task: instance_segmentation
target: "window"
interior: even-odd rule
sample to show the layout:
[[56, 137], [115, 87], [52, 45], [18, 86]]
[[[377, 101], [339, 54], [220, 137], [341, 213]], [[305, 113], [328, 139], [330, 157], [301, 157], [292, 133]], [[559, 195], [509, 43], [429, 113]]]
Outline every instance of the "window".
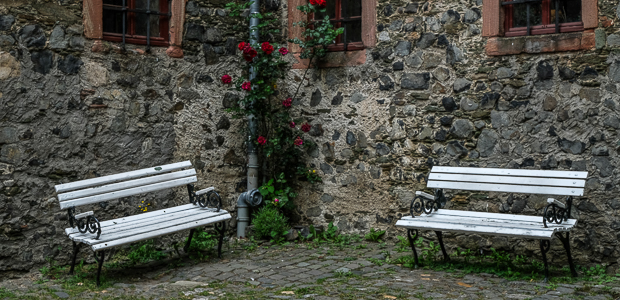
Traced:
[[550, 34], [580, 31], [584, 30], [583, 23], [581, 20], [581, 0], [518, 0], [514, 1], [503, 1], [505, 16], [505, 37], [528, 35]]
[[103, 0], [103, 39], [117, 42], [163, 46], [169, 45], [168, 36], [169, 4], [168, 0]]
[[329, 47], [329, 50], [334, 51], [360, 50], [364, 48], [362, 40], [362, 6], [360, 0], [336, 0], [334, 1], [328, 1], [326, 13], [318, 13], [314, 14], [314, 20], [323, 20], [326, 14], [331, 17], [330, 19], [336, 28], [344, 28], [344, 33], [337, 37], [336, 44]]
[[[376, 46], [376, 37], [377, 17], [376, 12], [377, 0], [333, 0], [328, 2], [327, 13], [330, 17], [336, 28], [342, 27], [346, 30], [338, 37], [335, 45], [330, 46], [330, 51], [323, 61], [319, 63], [319, 67], [335, 67], [359, 65], [365, 63], [366, 59], [366, 49]], [[291, 24], [302, 21], [308, 21], [305, 15], [297, 9], [298, 6], [307, 4], [308, 0], [288, 0], [288, 32], [289, 38], [301, 37], [302, 29]], [[308, 68], [308, 61], [299, 59], [299, 53], [301, 49], [295, 44], [289, 42], [289, 48], [297, 58], [299, 63], [293, 65], [293, 68]], [[324, 15], [318, 13], [309, 17], [310, 21], [324, 18]]]
[[177, 58], [183, 57], [183, 52], [181, 48], [184, 18], [185, 18], [185, 0], [83, 0], [84, 34], [86, 38], [95, 39], [93, 44], [92, 51], [104, 51], [105, 48], [101, 40], [106, 40], [123, 43], [123, 32], [126, 43], [159, 46], [168, 46], [166, 52], [169, 56]]
[[487, 37], [486, 44], [486, 55], [504, 55], [524, 53], [535, 53], [586, 50], [594, 48], [596, 43], [594, 29], [598, 27], [598, 0], [483, 0], [482, 36]]

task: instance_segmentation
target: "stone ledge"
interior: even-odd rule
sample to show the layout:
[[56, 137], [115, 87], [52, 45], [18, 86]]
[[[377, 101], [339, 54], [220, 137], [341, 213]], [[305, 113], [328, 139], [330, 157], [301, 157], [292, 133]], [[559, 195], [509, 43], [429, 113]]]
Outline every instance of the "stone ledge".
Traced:
[[[361, 50], [351, 51], [345, 51], [329, 52], [326, 56], [318, 65], [319, 68], [326, 68], [341, 67], [361, 65], [366, 62], [366, 49]], [[300, 53], [293, 53], [294, 57], [298, 63], [293, 64], [292, 69], [304, 69], [308, 68], [309, 59], [300, 59]]]
[[504, 38], [506, 37], [497, 37], [489, 38], [486, 45], [486, 54], [492, 56], [507, 55], [511, 55], [523, 53], [536, 53], [555, 52], [572, 51], [593, 49], [595, 46], [595, 33], [592, 31], [585, 31], [587, 32], [566, 33], [545, 35], [527, 36]]

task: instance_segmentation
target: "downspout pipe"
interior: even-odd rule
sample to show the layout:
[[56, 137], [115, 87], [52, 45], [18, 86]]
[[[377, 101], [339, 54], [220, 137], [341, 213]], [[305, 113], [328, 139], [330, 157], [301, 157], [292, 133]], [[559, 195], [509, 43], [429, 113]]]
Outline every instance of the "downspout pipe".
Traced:
[[[260, 195], [257, 190], [258, 186], [258, 159], [257, 148], [254, 141], [257, 135], [257, 120], [256, 115], [252, 114], [248, 116], [248, 138], [247, 142], [248, 152], [247, 188], [247, 192], [243, 193], [238, 200], [238, 208], [237, 213], [238, 217], [237, 232], [237, 237], [245, 237], [245, 229], [249, 222], [249, 208], [245, 199], [251, 199], [254, 197], [248, 198], [250, 194], [254, 195], [256, 194]], [[258, 28], [259, 20], [256, 16], [259, 12], [259, 0], [254, 0], [250, 7], [250, 17], [249, 38], [250, 44], [257, 44], [259, 39]], [[249, 80], [252, 81], [256, 76], [256, 70], [251, 66], [250, 71]], [[254, 107], [254, 103], [250, 103], [250, 108]]]
[[239, 197], [237, 201], [237, 237], [246, 237], [246, 228], [249, 224], [250, 220], [250, 214], [249, 216], [250, 207], [254, 207], [260, 205], [262, 202], [262, 195], [257, 188], [250, 191], [242, 193]]

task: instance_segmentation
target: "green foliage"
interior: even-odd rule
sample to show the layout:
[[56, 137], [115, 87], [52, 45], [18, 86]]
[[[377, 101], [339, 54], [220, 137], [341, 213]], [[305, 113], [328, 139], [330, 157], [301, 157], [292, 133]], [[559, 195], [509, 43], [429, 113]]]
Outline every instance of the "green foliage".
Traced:
[[[234, 81], [234, 89], [244, 92], [245, 96], [237, 101], [233, 107], [228, 109], [237, 118], [246, 117], [251, 115], [256, 117], [258, 128], [256, 135], [249, 138], [253, 143], [257, 144], [263, 167], [262, 171], [270, 180], [261, 187], [261, 192], [272, 204], [289, 209], [294, 207], [291, 200], [295, 198], [294, 185], [296, 179], [305, 180], [312, 183], [321, 182], [320, 176], [315, 172], [305, 173], [300, 177], [300, 170], [308, 170], [304, 158], [308, 150], [315, 149], [316, 145], [308, 136], [304, 136], [307, 130], [301, 131], [300, 127], [305, 120], [291, 115], [292, 98], [294, 100], [297, 92], [293, 95], [287, 94], [286, 89], [278, 90], [278, 82], [282, 80], [290, 69], [290, 65], [284, 60], [285, 54], [280, 53], [280, 48], [287, 46], [267, 42], [250, 44], [247, 52], [243, 51], [243, 57], [247, 63], [243, 68], [247, 71], [253, 70], [254, 77], [250, 82], [241, 77]], [[258, 25], [251, 27], [251, 31], [259, 30], [259, 36], [268, 36], [278, 32], [279, 21], [273, 13], [257, 13], [245, 18], [249, 21], [252, 16], [259, 19]], [[230, 17], [240, 17], [242, 13], [250, 7], [251, 2], [231, 2], [226, 5], [230, 12]], [[246, 87], [251, 82], [251, 89]], [[282, 49], [282, 53], [289, 51]], [[254, 57], [248, 53], [255, 53]]]
[[260, 239], [269, 239], [273, 241], [279, 242], [283, 241], [284, 235], [288, 234], [289, 227], [287, 223], [287, 219], [276, 207], [267, 205], [261, 208], [254, 216], [252, 223], [256, 237]]
[[259, 187], [259, 191], [262, 195], [266, 203], [273, 206], [278, 207], [289, 209], [293, 209], [294, 207], [293, 203], [291, 200], [297, 196], [291, 187], [287, 186], [287, 181], [284, 173], [280, 173], [278, 177], [274, 179], [270, 179], [267, 183]]
[[255, 240], [253, 236], [252, 236], [248, 239], [247, 243], [243, 246], [244, 250], [248, 251], [250, 252], [255, 250], [258, 248], [258, 244]]
[[316, 173], [316, 169], [309, 169], [304, 167], [306, 166], [299, 166], [297, 170], [297, 175], [300, 175], [305, 177], [305, 178], [308, 182], [313, 183], [322, 182], [322, 178]]
[[12, 292], [5, 288], [0, 288], [0, 299], [8, 298], [12, 298], [17, 296]]
[[[291, 42], [299, 45], [302, 50], [300, 57], [304, 59], [308, 58], [312, 59], [313, 57], [322, 58], [327, 54], [327, 47], [330, 45], [335, 43], [337, 36], [344, 32], [344, 28], [335, 28], [330, 20], [330, 16], [326, 15], [323, 19], [312, 22], [296, 22], [292, 25], [304, 28], [304, 32], [301, 34], [303, 39], [295, 38], [288, 40]], [[296, 7], [306, 15], [318, 12], [322, 13], [326, 13], [326, 8], [321, 9], [310, 4]]]
[[[190, 254], [190, 257], [195, 258], [203, 260], [209, 257], [205, 254], [201, 251], [205, 251], [213, 249], [218, 243], [217, 241], [217, 237], [207, 232], [203, 231], [199, 231], [194, 233], [193, 237], [188, 250]], [[188, 238], [185, 238], [184, 244], [186, 243]]]
[[369, 241], [378, 242], [382, 241], [379, 239], [387, 232], [384, 230], [376, 230], [373, 228], [371, 228], [369, 233], [365, 235], [365, 239]]
[[144, 263], [148, 262], [152, 260], [160, 260], [166, 257], [167, 255], [161, 251], [157, 250], [154, 246], [152, 240], [147, 240], [147, 241], [134, 246], [132, 248], [128, 255], [129, 260], [134, 264], [140, 263]]
[[[421, 239], [417, 239], [415, 243], [416, 249], [421, 250], [420, 261], [420, 266], [426, 269], [451, 272], [459, 271], [463, 274], [478, 273], [490, 273], [509, 280], [540, 280], [544, 278], [544, 263], [521, 255], [514, 255], [491, 248], [489, 253], [485, 254], [469, 249], [462, 249], [458, 248], [450, 254], [451, 260], [446, 262], [440, 254], [440, 247], [432, 241], [426, 243]], [[548, 267], [552, 274], [548, 288], [554, 289], [555, 283], [572, 282], [579, 280], [590, 281], [602, 284], [620, 280], [620, 274], [613, 276], [607, 275], [604, 266], [598, 265], [589, 268], [577, 266], [580, 277], [576, 278], [569, 276], [557, 276], [558, 269], [553, 266]], [[413, 268], [415, 264], [412, 254], [392, 260], [388, 258], [386, 262], [397, 264], [401, 264], [405, 267]], [[404, 249], [405, 238], [399, 238], [399, 242]], [[570, 271], [566, 266], [561, 271], [568, 275]]]

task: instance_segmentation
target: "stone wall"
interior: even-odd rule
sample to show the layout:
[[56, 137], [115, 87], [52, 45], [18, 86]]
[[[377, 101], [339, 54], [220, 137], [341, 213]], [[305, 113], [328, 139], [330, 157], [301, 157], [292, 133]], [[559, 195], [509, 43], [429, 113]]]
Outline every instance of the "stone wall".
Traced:
[[[392, 227], [396, 220], [407, 213], [415, 191], [425, 188], [425, 177], [433, 165], [568, 170], [589, 171], [585, 196], [576, 199], [578, 226], [571, 238], [575, 256], [581, 264], [606, 262], [616, 269], [619, 256], [617, 231], [620, 227], [618, 190], [619, 110], [620, 57], [618, 51], [617, 3], [599, 1], [600, 26], [596, 31], [596, 45], [589, 51], [492, 56], [485, 55], [485, 38], [481, 37], [481, 19], [482, 1], [429, 2], [378, 1], [378, 46], [367, 51], [367, 62], [361, 66], [311, 71], [310, 80], [304, 87], [305, 96], [297, 100], [302, 106], [299, 112], [320, 129], [313, 138], [319, 146], [320, 153], [310, 153], [312, 161], [324, 177], [324, 184], [303, 190], [301, 209], [310, 223], [333, 223], [345, 231], [363, 233], [372, 227], [387, 229], [390, 236], [406, 234]], [[542, 216], [547, 197], [536, 195], [516, 195], [451, 191], [448, 208]], [[491, 247], [531, 256], [541, 254], [536, 241], [447, 234], [448, 248], [462, 247], [487, 250]], [[566, 258], [559, 241], [552, 244], [553, 262], [565, 262]], [[302, 69], [291, 72], [290, 80], [301, 77]], [[435, 239], [433, 232], [426, 232], [426, 238]]]
[[[307, 154], [310, 162], [324, 178], [323, 184], [302, 184], [296, 204], [299, 224], [325, 224], [333, 221], [343, 232], [362, 233], [372, 228], [388, 229], [388, 237], [404, 234], [392, 225], [406, 212], [414, 191], [425, 187], [424, 177], [433, 165], [579, 170], [589, 172], [586, 195], [576, 200], [579, 222], [572, 239], [578, 263], [616, 263], [620, 256], [615, 230], [620, 229], [618, 190], [619, 104], [620, 60], [617, 56], [620, 34], [616, 34], [617, 3], [599, 1], [600, 28], [596, 30], [596, 48], [589, 51], [517, 55], [493, 57], [484, 54], [485, 38], [480, 37], [482, 1], [446, 2], [378, 1], [377, 47], [366, 50], [366, 63], [359, 66], [310, 70], [303, 80], [303, 70], [293, 70], [279, 88], [291, 96], [300, 81], [303, 88], [294, 103], [296, 111], [314, 126], [308, 136], [319, 146]], [[242, 75], [235, 45], [246, 38], [246, 25], [226, 16], [225, 1], [187, 1], [182, 59], [168, 58], [164, 48], [155, 47], [147, 54], [144, 47], [128, 45], [126, 52], [111, 42], [92, 50], [93, 41], [83, 38], [80, 0], [49, 3], [0, 0], [0, 269], [1, 274], [25, 271], [43, 264], [48, 257], [66, 264], [71, 244], [62, 232], [67, 225], [65, 213], [60, 211], [52, 189], [56, 184], [189, 159], [197, 167], [200, 187], [216, 186], [225, 198], [225, 208], [233, 211], [237, 194], [245, 189], [244, 121], [233, 119], [223, 110], [239, 95], [218, 83], [221, 74]], [[540, 215], [546, 198], [535, 196], [450, 192], [449, 208]], [[182, 188], [170, 192], [113, 201], [91, 207], [103, 219], [138, 213], [143, 199], [155, 209], [188, 201]], [[538, 244], [532, 241], [445, 234], [448, 247], [495, 248], [530, 255], [538, 255]], [[285, 27], [287, 2], [267, 1], [265, 9], [278, 12]], [[552, 262], [566, 260], [558, 242], [552, 243]], [[162, 245], [183, 238], [178, 235], [161, 240]], [[283, 42], [283, 36], [274, 36], [272, 40]]]
[[[244, 188], [244, 149], [237, 133], [243, 129], [239, 121], [230, 119], [224, 111], [222, 103], [234, 98], [219, 82], [219, 75], [240, 73], [231, 55], [235, 50], [222, 37], [225, 30], [209, 29], [204, 36], [192, 37], [191, 24], [212, 28], [223, 19], [223, 10], [192, 2], [188, 6], [187, 36], [184, 59], [168, 58], [163, 47], [153, 47], [151, 53], [145, 53], [145, 46], [128, 45], [124, 52], [118, 44], [104, 42], [103, 47], [93, 47], [93, 40], [83, 38], [82, 0], [63, 1], [62, 5], [25, 0], [19, 1], [0, 1], [0, 132], [0, 276], [26, 271], [46, 263], [47, 257], [67, 264], [72, 244], [63, 233], [68, 224], [65, 211], [60, 211], [53, 187], [57, 184], [190, 159], [198, 172], [198, 187], [217, 186], [224, 196], [226, 208], [234, 209], [236, 187]], [[188, 199], [184, 187], [140, 197], [132, 197], [77, 209], [82, 212], [94, 210], [101, 220], [140, 213], [140, 205], [150, 204], [150, 210], [186, 203]], [[185, 237], [181, 234], [160, 240], [162, 245]], [[204, 49], [213, 49], [217, 54], [203, 55]], [[85, 250], [84, 257], [92, 258]], [[218, 62], [210, 61], [214, 55]]]

